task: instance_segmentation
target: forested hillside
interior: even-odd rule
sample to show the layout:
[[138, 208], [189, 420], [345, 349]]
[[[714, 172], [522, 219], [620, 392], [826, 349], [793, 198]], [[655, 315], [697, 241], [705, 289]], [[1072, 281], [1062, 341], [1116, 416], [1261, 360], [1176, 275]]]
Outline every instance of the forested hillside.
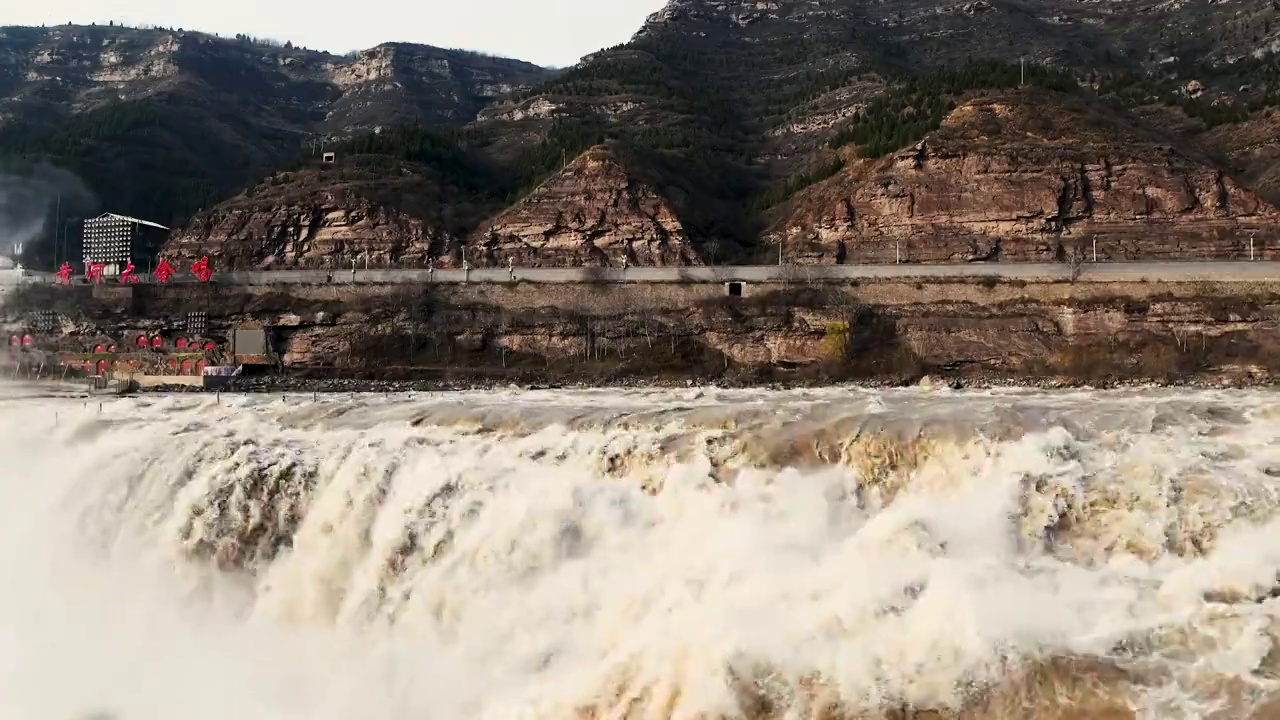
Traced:
[[44, 160], [78, 173], [101, 198], [101, 207], [170, 224], [179, 223], [321, 147], [383, 126], [417, 124], [430, 131], [462, 127], [499, 96], [516, 91], [553, 74], [527, 63], [462, 51], [393, 43], [343, 57], [249, 37], [223, 38], [177, 29], [139, 29], [108, 26], [62, 26], [47, 28], [0, 28], [0, 167], [14, 174]]

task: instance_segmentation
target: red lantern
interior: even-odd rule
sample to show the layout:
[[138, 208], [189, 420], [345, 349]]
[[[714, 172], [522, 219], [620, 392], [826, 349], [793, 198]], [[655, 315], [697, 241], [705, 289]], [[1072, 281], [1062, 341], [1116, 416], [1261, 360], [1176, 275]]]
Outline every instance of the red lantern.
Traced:
[[151, 342], [150, 344], [152, 348], [159, 348], [163, 347], [164, 343], [163, 338], [157, 335], [151, 338]]
[[203, 376], [207, 363], [203, 360], [198, 360], [195, 364], [195, 375], [199, 376]]
[[18, 347], [21, 343], [21, 338], [17, 335], [11, 335], [9, 339], [9, 345], [12, 347]]
[[172, 370], [176, 370], [178, 366], [178, 361], [174, 358], [170, 358], [167, 363], [167, 366]]
[[101, 354], [105, 352], [105, 347], [101, 344], [99, 344], [94, 347], [93, 354]]
[[207, 341], [202, 348], [206, 351], [211, 351], [216, 349], [216, 344], [212, 341]]
[[190, 375], [194, 365], [193, 361], [191, 359], [187, 359], [182, 361], [181, 366], [181, 375]]
[[34, 340], [33, 335], [27, 334], [22, 337], [22, 343], [23, 347], [30, 347], [34, 344]]
[[98, 375], [105, 375], [107, 371], [108, 365], [107, 360], [99, 360], [96, 366], [96, 370]]
[[114, 344], [107, 346], [107, 352], [112, 353], [118, 352], [117, 351], [117, 346]]
[[143, 335], [139, 335], [136, 339], [135, 343], [137, 347], [148, 347], [148, 340], [147, 336]]
[[184, 349], [188, 347], [188, 342], [186, 338], [178, 338], [175, 343], [176, 348], [180, 349]]

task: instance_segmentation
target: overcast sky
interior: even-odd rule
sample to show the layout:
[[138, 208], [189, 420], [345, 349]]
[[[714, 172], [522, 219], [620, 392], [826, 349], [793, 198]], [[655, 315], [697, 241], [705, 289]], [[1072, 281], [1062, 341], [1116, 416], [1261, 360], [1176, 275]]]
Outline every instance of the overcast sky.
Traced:
[[144, 24], [206, 31], [228, 36], [245, 33], [338, 53], [370, 47], [383, 42], [401, 41], [470, 49], [527, 60], [544, 65], [566, 66], [575, 63], [582, 55], [626, 41], [637, 30], [645, 17], [663, 6], [666, 0], [0, 0], [0, 25], [82, 24], [114, 22], [132, 25]]

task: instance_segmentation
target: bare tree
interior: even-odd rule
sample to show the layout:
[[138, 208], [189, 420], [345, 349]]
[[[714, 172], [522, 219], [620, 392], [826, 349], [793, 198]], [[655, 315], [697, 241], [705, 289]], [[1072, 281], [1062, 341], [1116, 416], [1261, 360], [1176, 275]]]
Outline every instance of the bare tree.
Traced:
[[1083, 273], [1085, 261], [1083, 254], [1075, 251], [1073, 251], [1070, 261], [1070, 277], [1073, 284], [1077, 282]]
[[781, 267], [779, 271], [779, 276], [784, 284], [789, 285], [801, 285], [806, 284], [809, 279], [809, 274], [804, 266], [789, 264]]
[[1078, 237], [1072, 244], [1068, 259], [1070, 270], [1070, 280], [1072, 284], [1076, 283], [1083, 274], [1085, 265], [1088, 260], [1084, 239]]

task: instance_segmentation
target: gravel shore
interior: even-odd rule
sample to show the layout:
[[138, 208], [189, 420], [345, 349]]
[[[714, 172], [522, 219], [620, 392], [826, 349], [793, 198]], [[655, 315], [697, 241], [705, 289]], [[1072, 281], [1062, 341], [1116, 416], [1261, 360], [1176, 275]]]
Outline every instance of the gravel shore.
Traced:
[[908, 381], [854, 381], [828, 382], [812, 381], [760, 383], [728, 378], [673, 380], [631, 380], [571, 383], [468, 382], [431, 380], [417, 381], [387, 381], [360, 379], [314, 379], [285, 376], [264, 376], [252, 378], [239, 378], [219, 390], [179, 385], [161, 385], [139, 389], [145, 393], [203, 393], [220, 392], [253, 394], [296, 393], [339, 394], [474, 391], [500, 389], [538, 390], [545, 389], [578, 389], [608, 387], [621, 389], [672, 388], [712, 385], [722, 388], [758, 388], [778, 390], [844, 385], [867, 388], [926, 387], [960, 389], [1021, 388], [1050, 389], [1090, 388], [1105, 389], [1148, 387], [1226, 388], [1269, 387], [1278, 384], [1274, 378], [1194, 377], [1181, 381], [1127, 380], [1102, 383], [1085, 383], [1066, 378], [1015, 378], [1003, 377], [955, 379], [932, 376]]

